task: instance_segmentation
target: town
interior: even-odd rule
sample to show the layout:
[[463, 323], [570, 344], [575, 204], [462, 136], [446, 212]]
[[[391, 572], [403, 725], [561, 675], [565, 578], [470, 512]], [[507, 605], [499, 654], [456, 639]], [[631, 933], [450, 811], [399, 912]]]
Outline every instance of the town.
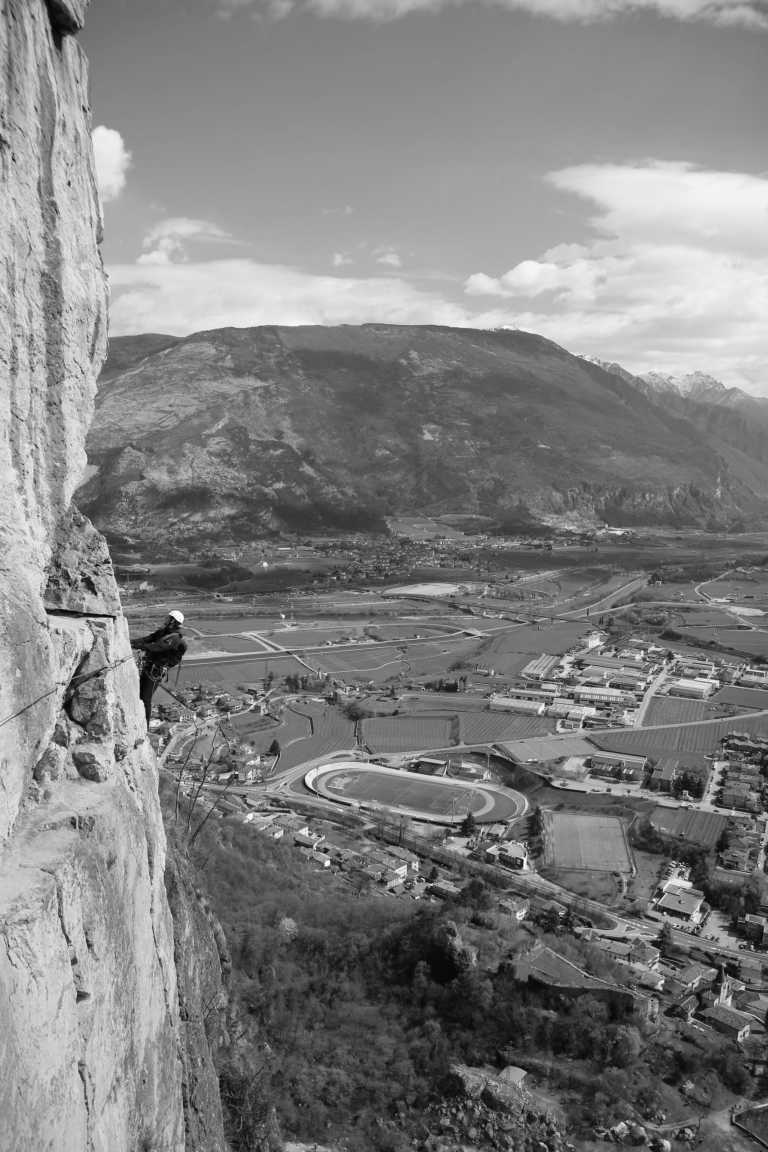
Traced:
[[[760, 568], [727, 569], [704, 581], [661, 582], [657, 572], [611, 571], [586, 579], [553, 569], [501, 574], [491, 590], [444, 581], [265, 597], [185, 602], [193, 638], [181, 682], [160, 693], [151, 731], [165, 774], [188, 811], [189, 824], [236, 821], [256, 836], [290, 848], [297, 865], [346, 883], [350, 896], [452, 906], [473, 882], [487, 886], [498, 917], [579, 942], [580, 960], [554, 944], [534, 944], [516, 961], [515, 978], [554, 991], [625, 997], [628, 1011], [666, 1035], [718, 1034], [736, 1045], [749, 1075], [759, 1079], [768, 1066], [764, 984], [768, 969], [768, 891], [764, 870], [768, 825], [768, 674], [762, 658], [761, 602], [768, 604], [768, 578]], [[536, 593], [521, 614], [520, 591]]]

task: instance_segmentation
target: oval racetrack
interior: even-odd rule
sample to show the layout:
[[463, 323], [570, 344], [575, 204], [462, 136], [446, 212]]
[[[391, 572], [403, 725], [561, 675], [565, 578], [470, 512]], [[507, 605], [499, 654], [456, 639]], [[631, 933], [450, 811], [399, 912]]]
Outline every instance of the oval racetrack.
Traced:
[[326, 799], [363, 808], [385, 808], [414, 818], [442, 824], [461, 822], [470, 811], [479, 823], [505, 821], [524, 814], [528, 803], [522, 794], [485, 783], [468, 782], [439, 776], [427, 776], [354, 761], [337, 761], [311, 770], [305, 777], [306, 786]]

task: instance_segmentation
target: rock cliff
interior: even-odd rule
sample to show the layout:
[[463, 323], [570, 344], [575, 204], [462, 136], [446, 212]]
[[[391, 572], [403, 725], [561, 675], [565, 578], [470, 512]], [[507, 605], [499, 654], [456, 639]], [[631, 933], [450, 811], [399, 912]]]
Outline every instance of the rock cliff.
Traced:
[[[104, 541], [70, 503], [85, 464], [84, 442], [106, 344], [106, 292], [99, 251], [101, 221], [93, 171], [85, 60], [74, 35], [83, 23], [88, 0], [0, 0], [0, 478], [0, 924], [0, 1147], [17, 1152], [121, 1152], [224, 1148], [219, 1128], [197, 1142], [185, 1139], [184, 1094], [188, 1078], [180, 1017], [173, 926], [164, 885], [166, 847], [157, 794], [157, 767], [137, 699], [137, 675]], [[192, 982], [186, 1009], [199, 1011]], [[215, 974], [218, 957], [202, 957]]]

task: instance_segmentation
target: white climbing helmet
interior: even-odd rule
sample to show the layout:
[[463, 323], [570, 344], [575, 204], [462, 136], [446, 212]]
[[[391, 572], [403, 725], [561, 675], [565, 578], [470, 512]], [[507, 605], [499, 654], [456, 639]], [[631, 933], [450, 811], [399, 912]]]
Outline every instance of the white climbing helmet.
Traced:
[[180, 626], [184, 621], [184, 617], [183, 613], [178, 610], [173, 610], [169, 611], [168, 616], [176, 621]]

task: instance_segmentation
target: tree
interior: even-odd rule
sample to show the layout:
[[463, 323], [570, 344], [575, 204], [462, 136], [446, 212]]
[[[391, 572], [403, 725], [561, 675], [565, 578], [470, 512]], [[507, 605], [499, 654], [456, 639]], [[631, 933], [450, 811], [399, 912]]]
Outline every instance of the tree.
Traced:
[[460, 832], [462, 836], [470, 838], [475, 834], [477, 825], [476, 820], [472, 812], [468, 811], [460, 826]]
[[658, 938], [658, 945], [662, 955], [667, 956], [674, 947], [674, 941], [672, 929], [669, 923], [666, 920], [661, 927]]
[[281, 751], [281, 747], [279, 742], [277, 738], [274, 738], [271, 743], [268, 749], [268, 755], [272, 756], [279, 757]]

